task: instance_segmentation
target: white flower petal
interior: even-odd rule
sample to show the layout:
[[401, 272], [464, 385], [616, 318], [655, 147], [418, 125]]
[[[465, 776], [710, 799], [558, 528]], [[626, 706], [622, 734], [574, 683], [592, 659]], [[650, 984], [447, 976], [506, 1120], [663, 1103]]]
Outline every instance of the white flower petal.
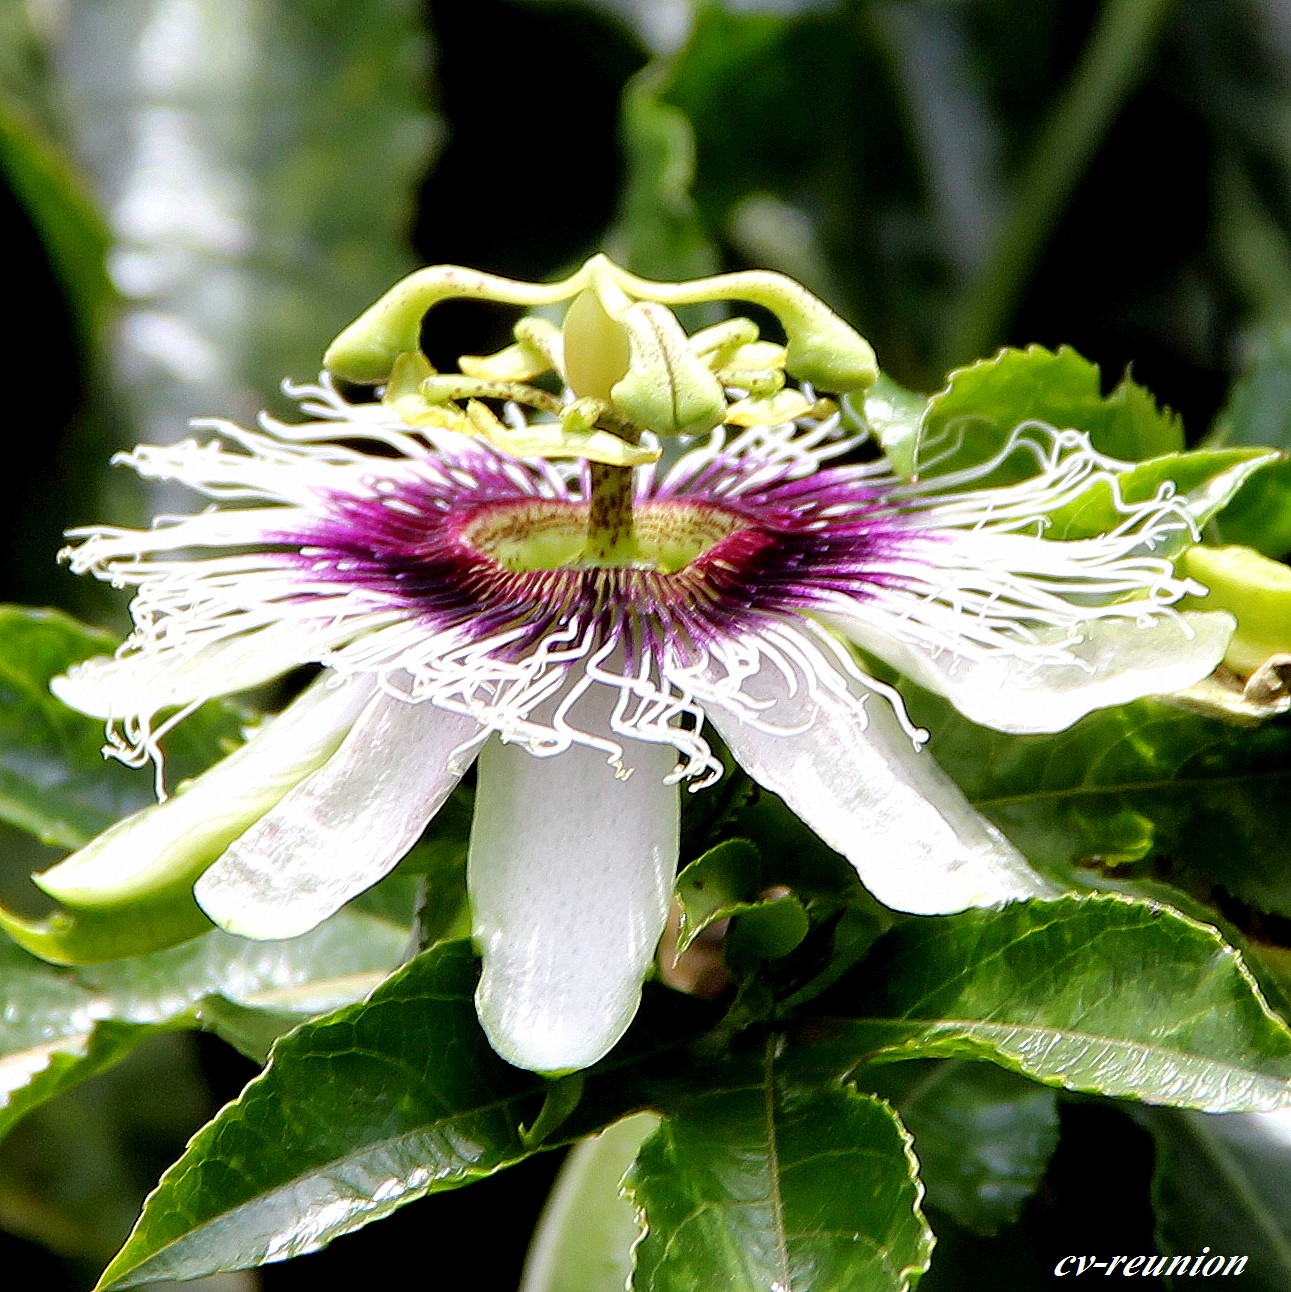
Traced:
[[194, 897], [214, 922], [234, 934], [261, 940], [288, 938], [307, 932], [389, 872], [405, 854], [460, 779], [471, 757], [454, 760], [453, 754], [480, 730], [475, 720], [380, 693], [372, 700], [336, 753], [233, 844], [194, 886]]
[[775, 666], [765, 662], [759, 673], [744, 683], [742, 693], [765, 704], [752, 721], [749, 714], [726, 703], [719, 688], [703, 698], [706, 715], [747, 773], [776, 794], [817, 834], [852, 863], [866, 888], [888, 907], [917, 914], [943, 914], [1014, 899], [1051, 895], [1055, 890], [1035, 873], [1001, 833], [980, 815], [928, 754], [917, 752], [886, 698], [876, 693], [860, 699], [799, 681], [795, 688]]
[[663, 930], [671, 894], [679, 844], [678, 786], [663, 783], [677, 758], [671, 746], [632, 745], [627, 755], [633, 770], [628, 780], [617, 779], [603, 753], [580, 745], [543, 759], [519, 747], [492, 740], [482, 751], [468, 867], [476, 939], [483, 956], [483, 975], [476, 995], [478, 1014], [495, 1050], [515, 1065], [544, 1073], [585, 1068], [606, 1053], [627, 1028], [637, 1009], [642, 983]]
[[169, 798], [126, 817], [58, 865], [33, 878], [38, 885], [61, 902], [80, 909], [118, 901], [126, 891], [141, 895], [172, 881], [178, 868], [188, 868], [194, 877], [234, 839], [279, 802], [299, 782], [327, 761], [370, 699], [375, 685], [368, 679], [334, 680], [317, 682], [277, 716], [267, 721], [243, 746], [185, 785]]
[[[1236, 622], [1224, 612], [1188, 612], [1155, 616], [1146, 623], [1123, 617], [1093, 619], [1081, 627], [1082, 638], [1066, 648], [1070, 662], [1053, 662], [1000, 652], [976, 659], [946, 650], [936, 654], [911, 645], [877, 620], [831, 616], [829, 622], [857, 644], [890, 663], [915, 682], [943, 696], [972, 721], [1002, 731], [1019, 734], [1061, 731], [1094, 710], [1184, 689], [1209, 676], [1222, 660]], [[1068, 633], [1058, 629], [1037, 633], [1037, 644], [1062, 646]]]
[[159, 711], [245, 690], [274, 679], [303, 662], [301, 627], [291, 622], [277, 622], [256, 631], [229, 637], [195, 650], [129, 654], [118, 658], [96, 657], [70, 667], [67, 673], [54, 678], [49, 688], [62, 702], [90, 716], [111, 720], [150, 715]]

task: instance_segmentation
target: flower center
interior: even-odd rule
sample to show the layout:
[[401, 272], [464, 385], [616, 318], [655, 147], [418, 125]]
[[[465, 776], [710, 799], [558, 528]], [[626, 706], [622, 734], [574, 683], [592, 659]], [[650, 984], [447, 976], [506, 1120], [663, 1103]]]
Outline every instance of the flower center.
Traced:
[[[508, 570], [518, 572], [605, 565], [604, 560], [587, 560], [588, 504], [552, 500], [496, 504], [472, 520], [461, 533], [464, 541]], [[633, 509], [633, 556], [623, 567], [671, 573], [681, 569], [728, 537], [750, 526], [748, 520], [737, 514], [709, 504], [674, 500], [639, 501]]]

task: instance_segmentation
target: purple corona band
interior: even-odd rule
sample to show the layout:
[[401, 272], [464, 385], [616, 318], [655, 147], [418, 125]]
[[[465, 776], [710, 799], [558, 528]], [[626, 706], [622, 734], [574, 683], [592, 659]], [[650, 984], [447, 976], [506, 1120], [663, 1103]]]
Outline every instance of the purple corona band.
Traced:
[[540, 466], [519, 463], [484, 444], [447, 439], [389, 474], [371, 476], [363, 494], [320, 491], [315, 512], [302, 517], [298, 528], [267, 536], [282, 547], [280, 560], [298, 579], [302, 599], [344, 591], [378, 609], [417, 619], [429, 632], [459, 634], [469, 640], [506, 639], [498, 648], [503, 657], [520, 658], [551, 632], [595, 623], [597, 643], [611, 640], [625, 651], [629, 667], [694, 659], [713, 643], [755, 629], [762, 615], [842, 608], [904, 582], [897, 569], [930, 539], [902, 525], [900, 509], [885, 504], [865, 468], [822, 469], [807, 483], [782, 465], [753, 489], [743, 489], [750, 463], [735, 455], [716, 454], [696, 472], [679, 472], [659, 483], [645, 475], [635, 505], [636, 526], [645, 550], [686, 545], [700, 550], [680, 568], [518, 568], [498, 555], [545, 535], [575, 539], [587, 529], [586, 480], [566, 481]]

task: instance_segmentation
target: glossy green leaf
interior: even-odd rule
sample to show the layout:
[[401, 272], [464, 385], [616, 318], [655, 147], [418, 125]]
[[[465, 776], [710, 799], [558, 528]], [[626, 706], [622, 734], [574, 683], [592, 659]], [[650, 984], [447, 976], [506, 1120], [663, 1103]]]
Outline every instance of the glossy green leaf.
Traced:
[[1169, 1109], [1143, 1110], [1141, 1117], [1156, 1139], [1157, 1157], [1153, 1192], [1159, 1250], [1170, 1256], [1187, 1254], [1191, 1259], [1208, 1247], [1212, 1253], [1247, 1257], [1228, 1277], [1241, 1276], [1241, 1287], [1259, 1292], [1281, 1292], [1291, 1284], [1291, 1116], [1284, 1112], [1214, 1116]]
[[953, 1060], [864, 1067], [854, 1076], [858, 1085], [890, 1101], [912, 1136], [929, 1205], [950, 1215], [960, 1226], [988, 1235], [1017, 1220], [1022, 1207], [1039, 1186], [1059, 1139], [1057, 1100], [1055, 1091], [992, 1065]]
[[[1174, 414], [1158, 409], [1151, 395], [1126, 376], [1106, 398], [1102, 395], [1099, 369], [1071, 348], [1062, 346], [1055, 353], [1035, 345], [1022, 350], [1008, 349], [950, 374], [946, 386], [929, 399], [921, 428], [920, 473], [926, 478], [976, 466], [999, 454], [1018, 425], [1035, 421], [1060, 429], [1085, 430], [1096, 450], [1110, 457], [1133, 462], [1178, 453], [1184, 448], [1181, 423]], [[1037, 465], [1030, 453], [1013, 453], [973, 486], [1013, 484], [1036, 473]]]
[[745, 839], [731, 839], [714, 847], [682, 870], [676, 883], [681, 915], [677, 954], [684, 953], [701, 931], [720, 921], [739, 917], [730, 939], [745, 962], [784, 956], [800, 944], [808, 929], [808, 918], [801, 902], [785, 889], [767, 888], [763, 880], [761, 859], [756, 849]]
[[627, 1185], [646, 1218], [646, 1233], [635, 1251], [635, 1292], [682, 1292], [706, 1287], [755, 1292], [773, 1288], [789, 1292], [906, 1292], [927, 1268], [933, 1239], [919, 1209], [920, 1191], [909, 1138], [892, 1110], [880, 1100], [838, 1087], [797, 1089], [778, 1080], [772, 1045], [761, 1063], [747, 1063], [711, 1088], [695, 1093], [669, 1112], [662, 1126], [643, 1146]]
[[646, 1138], [659, 1127], [658, 1116], [642, 1112], [611, 1126], [599, 1135], [576, 1146], [565, 1161], [545, 1207], [529, 1251], [519, 1292], [622, 1292], [628, 1285], [632, 1267], [631, 1249], [642, 1233], [632, 1204], [622, 1191], [620, 1183]]
[[0, 938], [0, 980], [4, 983], [5, 1011], [0, 1023], [0, 1134], [27, 1111], [122, 1058], [155, 1030], [199, 1026], [217, 1032], [251, 1056], [262, 1059], [276, 1036], [310, 1018], [361, 998], [398, 964], [408, 942], [408, 929], [364, 913], [345, 911], [304, 937], [284, 942], [250, 942], [217, 931], [184, 946], [146, 956], [71, 971], [53, 968]]
[[[1141, 462], [1119, 477], [1116, 486], [1123, 504], [1134, 504], [1165, 496], [1172, 497], [1196, 529], [1180, 528], [1171, 540], [1153, 549], [1156, 555], [1172, 557], [1193, 542], [1203, 526], [1216, 516], [1256, 473], [1276, 465], [1276, 455], [1256, 448], [1173, 453]], [[1125, 515], [1108, 480], [1099, 478], [1066, 505], [1048, 514], [1050, 526], [1044, 533], [1050, 539], [1078, 539], [1109, 533], [1124, 521]]]
[[[359, 1003], [304, 1025], [281, 1039], [265, 1072], [193, 1139], [186, 1154], [164, 1175], [127, 1243], [102, 1277], [104, 1290], [253, 1266], [311, 1251], [428, 1193], [457, 1187], [526, 1157], [537, 1147], [526, 1133], [541, 1112], [551, 1083], [507, 1064], [491, 1050], [474, 1012], [477, 965], [466, 943], [450, 943], [420, 955]], [[627, 1042], [587, 1074], [583, 1101], [558, 1129], [568, 1139], [582, 1137], [642, 1106], [642, 1095], [627, 1074], [644, 1059]], [[659, 1039], [639, 1022], [634, 1031], [650, 1054], [682, 1037], [669, 1022], [670, 1042]]]
[[125, 1055], [146, 1029], [129, 1023], [101, 1024], [105, 1011], [92, 991], [23, 952], [7, 940], [0, 940], [0, 975], [5, 987], [5, 1008], [0, 1023], [0, 1135], [25, 1113], [74, 1081], [93, 1074]]
[[837, 1063], [840, 1073], [859, 1063], [937, 1057], [985, 1059], [1052, 1086], [1208, 1111], [1262, 1111], [1291, 1107], [1291, 1030], [1268, 1009], [1244, 963], [1213, 929], [1154, 904], [1105, 895], [1028, 902], [903, 923], [884, 936], [862, 968], [834, 988], [827, 1001], [843, 1015], [807, 1025], [803, 1061]]
[[[1291, 323], [1273, 329], [1265, 336], [1249, 369], [1233, 387], [1228, 405], [1218, 420], [1211, 442], [1223, 446], [1270, 446], [1291, 454]], [[1291, 459], [1285, 459], [1252, 479], [1226, 510], [1218, 529], [1223, 542], [1252, 546], [1270, 556], [1281, 557], [1291, 552]]]
[[1235, 726], [1151, 699], [1091, 714], [1063, 733], [1015, 737], [974, 726], [939, 699], [907, 688], [910, 714], [934, 733], [928, 748], [977, 806], [1003, 829], [1036, 865], [1061, 872], [1080, 861], [1116, 865], [1162, 856], [1201, 872], [1240, 897], [1272, 912], [1291, 913], [1291, 869], [1286, 862], [1291, 823], [1291, 725], [1281, 719], [1255, 728]]
[[[51, 845], [78, 848], [127, 813], [155, 801], [153, 778], [149, 771], [132, 769], [103, 757], [103, 724], [69, 709], [49, 692], [48, 681], [76, 661], [111, 650], [116, 644], [110, 636], [55, 611], [0, 606], [0, 817]], [[172, 784], [193, 775], [240, 742], [245, 713], [229, 703], [214, 702], [185, 720], [166, 740], [168, 778]]]

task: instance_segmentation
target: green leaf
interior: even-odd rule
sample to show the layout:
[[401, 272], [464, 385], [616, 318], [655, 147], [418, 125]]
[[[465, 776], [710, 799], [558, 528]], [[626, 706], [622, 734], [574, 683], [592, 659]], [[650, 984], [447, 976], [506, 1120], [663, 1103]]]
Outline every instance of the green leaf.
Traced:
[[5, 1006], [0, 1021], [0, 1136], [25, 1113], [69, 1085], [111, 1065], [142, 1039], [147, 1027], [103, 1021], [103, 1008], [93, 992], [69, 976], [59, 973], [0, 938], [0, 972], [5, 988]]
[[701, 932], [720, 920], [739, 918], [738, 928], [731, 933], [748, 960], [784, 957], [800, 944], [808, 930], [808, 918], [801, 902], [784, 889], [768, 889], [762, 878], [762, 865], [757, 849], [745, 839], [732, 839], [717, 845], [682, 870], [677, 881], [677, 897], [681, 912], [677, 954], [683, 954]]
[[[980, 465], [1003, 450], [1015, 428], [1027, 422], [1039, 422], [1061, 429], [1075, 428], [1087, 432], [1095, 449], [1110, 457], [1130, 461], [1161, 457], [1183, 451], [1182, 423], [1174, 414], [1158, 409], [1149, 393], [1126, 376], [1108, 397], [1102, 396], [1099, 369], [1067, 346], [1052, 352], [1034, 344], [1023, 350], [1008, 349], [950, 374], [946, 387], [929, 398], [921, 429], [920, 475], [929, 478]], [[972, 487], [1017, 483], [1035, 474], [1038, 467], [1032, 454], [1014, 452]]]
[[0, 168], [29, 214], [71, 305], [85, 350], [93, 350], [107, 312], [116, 296], [105, 266], [109, 237], [92, 198], [62, 147], [49, 136], [19, 102], [0, 85]]
[[34, 1107], [118, 1061], [155, 1031], [200, 1026], [218, 1033], [254, 1058], [263, 1058], [275, 1036], [319, 1014], [356, 1001], [379, 984], [400, 959], [409, 939], [407, 929], [359, 912], [346, 910], [305, 936], [285, 942], [252, 942], [216, 931], [192, 943], [166, 951], [70, 972], [39, 961], [5, 939], [0, 939], [0, 976], [5, 988], [5, 1011], [0, 1023], [0, 1134]]
[[[1219, 418], [1209, 442], [1225, 446], [1269, 446], [1291, 453], [1291, 324], [1281, 324], [1266, 335], [1250, 368], [1233, 388], [1228, 405]], [[1249, 482], [1225, 512], [1219, 528], [1222, 541], [1255, 547], [1269, 556], [1282, 557], [1291, 551], [1291, 459], [1284, 459]]]
[[1188, 1267], [1205, 1246], [1216, 1254], [1246, 1256], [1245, 1266], [1231, 1271], [1242, 1276], [1242, 1287], [1257, 1292], [1282, 1292], [1291, 1282], [1291, 1121], [1286, 1113], [1236, 1114], [1219, 1117], [1168, 1109], [1142, 1110], [1141, 1119], [1153, 1133], [1157, 1148], [1154, 1197], [1159, 1249], [1166, 1254], [1188, 1254]]
[[644, 1145], [626, 1183], [638, 1207], [644, 1211], [648, 1230], [635, 1251], [634, 1288], [641, 1292], [676, 1292], [719, 1287], [734, 1292], [857, 1292], [905, 1292], [927, 1268], [934, 1239], [919, 1209], [920, 1189], [909, 1138], [893, 1111], [880, 1100], [842, 1088], [794, 1088], [779, 1081], [771, 1043], [762, 1062], [742, 1065], [731, 1077], [669, 1109], [663, 1125]]
[[957, 1224], [986, 1236], [1017, 1220], [1023, 1205], [1039, 1186], [1059, 1138], [1057, 1098], [1053, 1090], [992, 1065], [943, 1060], [925, 1064], [878, 1065], [858, 1070], [854, 1078], [861, 1087], [890, 1101], [912, 1136], [929, 1205], [949, 1214]]
[[676, 894], [681, 909], [677, 953], [683, 954], [702, 931], [716, 922], [748, 909], [756, 904], [761, 868], [758, 850], [746, 839], [732, 839], [716, 845], [682, 870], [677, 879]]
[[[52, 845], [77, 849], [127, 813], [155, 801], [152, 775], [103, 758], [103, 723], [72, 711], [48, 691], [49, 680], [76, 661], [113, 649], [115, 640], [56, 611], [0, 606], [0, 818]], [[214, 702], [186, 719], [166, 740], [168, 774], [172, 784], [194, 774], [240, 743], [245, 712], [228, 703]]]
[[597, 1136], [575, 1146], [562, 1166], [531, 1243], [519, 1292], [622, 1292], [630, 1280], [632, 1265], [631, 1251], [641, 1232], [634, 1208], [619, 1185], [645, 1139], [659, 1127], [658, 1116], [642, 1112], [615, 1124]]
[[[628, 165], [616, 222], [607, 235], [607, 251], [621, 266], [650, 279], [676, 280], [704, 277], [718, 272], [721, 264], [690, 193], [695, 167], [693, 131], [683, 111], [659, 100], [659, 71], [653, 65], [630, 81], [622, 97], [621, 134]], [[709, 306], [682, 316], [685, 324], [696, 328], [721, 317], [722, 310]]]
[[[264, 1073], [197, 1135], [152, 1194], [133, 1233], [100, 1281], [104, 1290], [253, 1266], [309, 1252], [426, 1194], [460, 1186], [520, 1160], [534, 1151], [524, 1136], [544, 1105], [548, 1081], [510, 1066], [492, 1051], [475, 1015], [476, 963], [466, 942], [441, 945], [418, 957], [382, 984], [364, 1001], [302, 1026], [280, 1040]], [[662, 1040], [638, 1017], [634, 1038], [586, 1073], [584, 1100], [559, 1130], [564, 1142], [584, 1136], [643, 1106], [645, 1098], [632, 1075], [656, 1053], [684, 1040], [687, 1032], [670, 1013]]]
[[925, 396], [906, 390], [884, 373], [861, 397], [855, 394], [844, 396], [842, 404], [844, 420], [852, 430], [867, 429], [875, 436], [888, 459], [894, 472], [907, 479], [915, 475], [925, 412], [928, 402]]
[[[1108, 478], [1097, 478], [1075, 498], [1049, 515], [1050, 527], [1044, 533], [1050, 539], [1079, 539], [1112, 532], [1126, 517], [1116, 497], [1128, 506], [1168, 495], [1184, 510], [1197, 531], [1219, 513], [1254, 474], [1277, 463], [1276, 454], [1257, 449], [1235, 450], [1206, 450], [1169, 454], [1141, 462], [1117, 478], [1116, 492]], [[1172, 557], [1194, 542], [1194, 533], [1182, 526], [1170, 540], [1154, 549], [1155, 555]]]
[[1291, 915], [1291, 873], [1285, 864], [1287, 836], [1291, 829], [1291, 725], [1282, 719], [1253, 729], [1234, 726], [1150, 699], [1089, 715], [1067, 731], [1051, 735], [1009, 736], [968, 723], [942, 700], [903, 687], [913, 719], [934, 732], [929, 748], [974, 804], [1001, 827], [1035, 864], [1061, 873], [1082, 860], [1113, 866], [1159, 856], [1192, 868], [1262, 909]]
[[840, 1074], [863, 1062], [888, 1062], [912, 1058], [957, 1057], [988, 1060], [1051, 1086], [1208, 1111], [1262, 1111], [1291, 1107], [1291, 1030], [1268, 1009], [1244, 963], [1213, 929], [1157, 905], [1105, 895], [1028, 902], [903, 923], [884, 936], [863, 966], [835, 987], [828, 999], [847, 1016], [806, 1024], [802, 1061], [829, 1060]]

